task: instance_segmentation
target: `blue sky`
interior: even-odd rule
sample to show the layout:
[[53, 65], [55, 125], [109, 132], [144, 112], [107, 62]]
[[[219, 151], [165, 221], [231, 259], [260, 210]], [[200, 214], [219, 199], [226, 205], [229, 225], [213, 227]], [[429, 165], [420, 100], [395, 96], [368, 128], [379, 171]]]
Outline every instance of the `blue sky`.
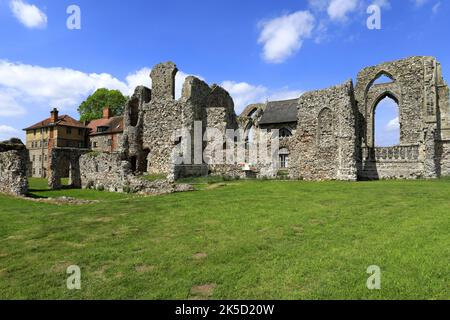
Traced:
[[[355, 77], [358, 71], [363, 67], [413, 55], [435, 55], [443, 66], [444, 77], [450, 77], [450, 45], [448, 39], [450, 2], [442, 0], [306, 0], [253, 1], [175, 0], [170, 1], [118, 0], [52, 0], [0, 0], [0, 139], [16, 136], [23, 137], [21, 129], [46, 117], [51, 107], [58, 107], [64, 113], [77, 117], [76, 107], [98, 87], [116, 88], [128, 94], [138, 84], [151, 85], [148, 76], [150, 68], [159, 62], [173, 60], [181, 70], [176, 83], [179, 89], [185, 76], [191, 74], [198, 76], [210, 83], [219, 83], [229, 90], [235, 100], [237, 113], [247, 104], [272, 99], [295, 98], [305, 91], [327, 87]], [[366, 25], [368, 6], [374, 2], [382, 8], [382, 30], [369, 30]], [[77, 4], [81, 10], [81, 30], [70, 30], [66, 28], [67, 6]], [[382, 117], [377, 126], [382, 137], [390, 139], [395, 112], [380, 113]]]

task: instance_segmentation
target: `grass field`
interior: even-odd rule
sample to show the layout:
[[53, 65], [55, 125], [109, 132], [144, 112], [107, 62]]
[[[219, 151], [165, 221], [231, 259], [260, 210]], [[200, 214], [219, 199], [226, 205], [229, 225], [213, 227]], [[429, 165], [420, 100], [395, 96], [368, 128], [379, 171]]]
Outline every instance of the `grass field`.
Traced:
[[[354, 183], [332, 182], [320, 183], [261, 181], [239, 181], [199, 185], [200, 191], [155, 197], [150, 197], [81, 190], [48, 191], [43, 180], [31, 180], [31, 195], [35, 198], [69, 196], [74, 198], [100, 201], [87, 205], [58, 205], [0, 196], [0, 299], [7, 299], [236, 299], [450, 299], [450, 180], [424, 181], [387, 181]], [[66, 268], [77, 264], [82, 270], [82, 290], [69, 292], [66, 287]], [[367, 269], [369, 265], [379, 265], [382, 271], [382, 289], [377, 292], [366, 289]]]

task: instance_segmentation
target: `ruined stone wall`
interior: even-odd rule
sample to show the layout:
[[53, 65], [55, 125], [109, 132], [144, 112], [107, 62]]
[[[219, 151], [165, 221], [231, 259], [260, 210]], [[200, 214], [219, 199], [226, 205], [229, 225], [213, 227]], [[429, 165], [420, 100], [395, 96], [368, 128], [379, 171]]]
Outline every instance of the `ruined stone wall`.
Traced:
[[357, 180], [356, 156], [357, 152], [357, 137], [355, 125], [356, 121], [356, 112], [353, 94], [353, 83], [349, 81], [344, 84], [323, 90], [305, 93], [299, 100], [298, 128], [292, 142], [292, 157], [290, 165], [290, 173], [293, 178], [309, 180]]
[[143, 86], [140, 86], [136, 88], [134, 93], [127, 103], [124, 112], [124, 130], [122, 139], [119, 142], [120, 147], [118, 152], [121, 152], [124, 159], [128, 159], [128, 161], [133, 162], [133, 168], [139, 172], [146, 172], [148, 169], [148, 164], [147, 160], [148, 152], [143, 149], [144, 117], [144, 104], [148, 103], [151, 99], [151, 90]]
[[[358, 75], [358, 82], [356, 86], [355, 93], [358, 106], [363, 155], [359, 174], [362, 179], [401, 178], [435, 178], [441, 176], [442, 165], [447, 166], [446, 152], [439, 150], [446, 147], [442, 142], [450, 138], [450, 125], [449, 120], [450, 110], [448, 95], [448, 87], [443, 80], [440, 64], [432, 57], [412, 57], [405, 59], [381, 64], [363, 69]], [[400, 145], [389, 148], [380, 148], [375, 145], [375, 110], [379, 102], [386, 97], [390, 97], [396, 101], [399, 107], [400, 133]], [[387, 76], [393, 80], [387, 83], [373, 84], [382, 75]], [[407, 153], [409, 149], [414, 149], [416, 156], [412, 156]]]
[[12, 139], [9, 141], [0, 142], [0, 193], [3, 193], [18, 196], [25, 196], [28, 191], [27, 169], [28, 161], [29, 163], [28, 152], [25, 146], [19, 139]]
[[[433, 57], [412, 57], [407, 59], [386, 63], [363, 69], [358, 75], [356, 89], [351, 81], [328, 89], [306, 93], [301, 98], [297, 124], [289, 126], [294, 136], [280, 139], [280, 148], [290, 156], [289, 173], [292, 178], [302, 178], [310, 180], [355, 180], [357, 176], [362, 179], [436, 177], [449, 171], [448, 148], [450, 141], [450, 114], [449, 89], [443, 80], [441, 66]], [[194, 133], [198, 131], [194, 123], [201, 122], [203, 130], [210, 128], [222, 133], [225, 141], [225, 130], [230, 129], [283, 129], [287, 124], [277, 124], [269, 127], [259, 126], [258, 121], [264, 113], [266, 104], [250, 105], [239, 118], [235, 115], [233, 100], [224, 89], [216, 85], [209, 86], [202, 80], [189, 76], [184, 83], [181, 99], [175, 100], [175, 76], [178, 69], [173, 62], [156, 65], [151, 72], [152, 88], [138, 87], [126, 106], [124, 120], [124, 132], [121, 149], [121, 160], [128, 161], [132, 172], [147, 172], [151, 174], [165, 174], [171, 179], [204, 174], [239, 176], [245, 175], [238, 162], [233, 165], [224, 163], [212, 165], [200, 164], [195, 151], [203, 153], [206, 143], [194, 143]], [[399, 104], [401, 129], [400, 145], [389, 148], [378, 148], [375, 144], [374, 118], [376, 106], [384, 97], [391, 97]], [[254, 163], [256, 177], [276, 177], [279, 167], [279, 160], [274, 156], [272, 163]], [[191, 151], [181, 164], [174, 160], [187, 149]], [[375, 84], [376, 80], [383, 75], [391, 78], [392, 82]], [[187, 133], [192, 139], [184, 138]]]
[[62, 188], [62, 178], [69, 178], [69, 185], [74, 188], [81, 188], [82, 184], [80, 172], [80, 157], [89, 151], [88, 149], [68, 148], [53, 148], [50, 155], [49, 160], [49, 169], [48, 184], [51, 189], [58, 189]]
[[[416, 144], [421, 140], [422, 136], [423, 123], [428, 116], [434, 116], [435, 122], [436, 108], [436, 104], [433, 97], [433, 86], [429, 83], [432, 79], [435, 71], [433, 68], [435, 60], [433, 58], [421, 57], [412, 57], [410, 58], [382, 64], [363, 69], [357, 76], [357, 83], [355, 89], [355, 95], [362, 120], [363, 140], [364, 145], [370, 147], [375, 147], [374, 142], [374, 129], [373, 125], [375, 108], [379, 102], [387, 96], [391, 97], [399, 104], [401, 129], [400, 136], [401, 144], [407, 145]], [[394, 80], [390, 83], [373, 84], [383, 74]]]
[[438, 149], [440, 162], [440, 176], [445, 177], [450, 177], [450, 141], [446, 141], [444, 142], [440, 142], [439, 145]]
[[170, 181], [163, 179], [156, 181], [147, 181], [141, 176], [136, 176], [132, 173], [130, 163], [122, 158], [121, 153], [103, 153], [91, 152], [80, 157], [80, 162], [82, 187], [86, 189], [90, 188], [100, 190], [104, 190], [112, 192], [129, 192], [149, 195], [187, 191], [191, 191], [192, 187], [185, 185], [178, 185]]
[[158, 64], [151, 72], [152, 84], [152, 96], [151, 101], [143, 106], [144, 114], [143, 143], [143, 148], [149, 150], [148, 161], [148, 172], [151, 174], [158, 174], [162, 173], [169, 174], [172, 170], [173, 149], [175, 145], [174, 134], [177, 130], [181, 130], [184, 124], [188, 126], [193, 119], [193, 110], [184, 107], [180, 101], [175, 100], [175, 76], [178, 68], [172, 63]]

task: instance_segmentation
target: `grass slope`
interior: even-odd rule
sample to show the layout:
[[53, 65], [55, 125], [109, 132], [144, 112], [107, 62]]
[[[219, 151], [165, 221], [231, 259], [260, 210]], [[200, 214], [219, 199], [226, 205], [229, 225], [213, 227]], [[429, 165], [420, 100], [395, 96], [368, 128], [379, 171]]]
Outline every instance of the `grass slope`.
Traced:
[[[155, 197], [143, 197], [94, 191], [78, 190], [48, 191], [43, 180], [32, 180], [32, 195], [37, 198], [67, 196], [101, 201], [94, 204], [75, 206], [40, 203], [0, 195], [0, 299], [174, 299], [197, 298], [198, 285], [209, 288], [204, 297], [216, 299], [449, 299], [450, 225], [450, 181], [389, 181], [361, 183], [327, 182], [323, 183], [259, 181], [243, 181], [204, 185], [201, 191]], [[66, 268], [74, 263], [82, 269], [82, 291], [66, 290]], [[375, 264], [382, 268], [382, 291], [369, 291], [366, 287], [367, 267]]]

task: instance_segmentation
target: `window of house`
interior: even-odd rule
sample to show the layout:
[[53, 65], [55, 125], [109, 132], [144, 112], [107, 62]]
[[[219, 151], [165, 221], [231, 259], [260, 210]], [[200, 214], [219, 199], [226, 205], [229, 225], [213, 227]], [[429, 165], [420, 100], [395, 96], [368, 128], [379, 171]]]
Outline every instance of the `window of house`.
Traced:
[[280, 167], [284, 169], [287, 168], [288, 168], [289, 162], [289, 155], [280, 155]]
[[47, 161], [48, 157], [47, 159], [47, 155], [44, 155], [44, 161]]
[[104, 126], [101, 126], [97, 127], [97, 133], [102, 133], [107, 131], [108, 129], [108, 127]]
[[35, 137], [36, 135], [36, 130], [37, 129], [33, 130], [33, 133]]
[[40, 154], [39, 156], [39, 162], [43, 161], [42, 160], [42, 156]]
[[35, 162], [35, 155], [32, 156], [32, 161]]
[[284, 148], [282, 148], [281, 150], [280, 148], [279, 154], [280, 168], [283, 169], [287, 169], [289, 166], [289, 154], [290, 154], [288, 149]]
[[81, 136], [83, 135], [83, 130], [82, 129], [78, 129], [78, 135]]
[[66, 133], [70, 135], [72, 132], [71, 128], [66, 128]]
[[84, 146], [83, 142], [79, 142], [78, 145], [79, 148], [83, 148]]

